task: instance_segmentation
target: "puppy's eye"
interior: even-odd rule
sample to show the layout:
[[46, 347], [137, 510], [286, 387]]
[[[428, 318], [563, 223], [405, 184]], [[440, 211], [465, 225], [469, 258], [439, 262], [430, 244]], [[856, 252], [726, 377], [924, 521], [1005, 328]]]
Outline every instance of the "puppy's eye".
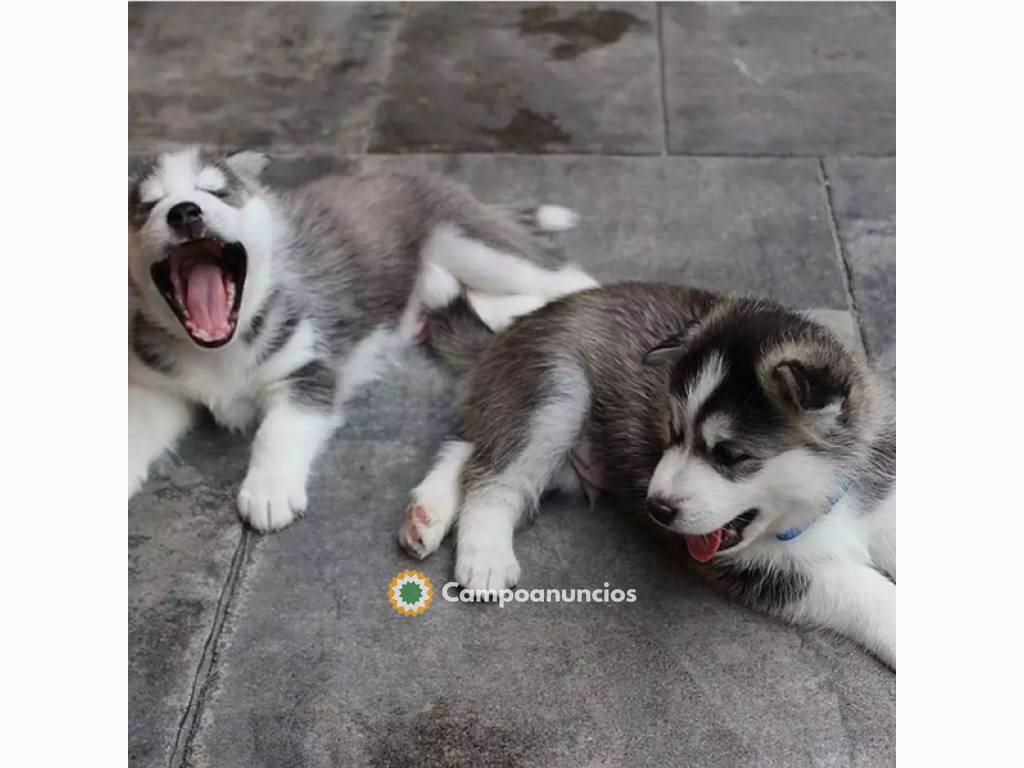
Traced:
[[221, 189], [217, 190], [203, 190], [220, 199], [225, 199], [229, 196], [229, 192], [225, 189]]
[[727, 441], [722, 441], [715, 445], [712, 451], [712, 459], [717, 463], [726, 467], [731, 467], [752, 459], [752, 456], [741, 451], [734, 443]]
[[156, 201], [151, 202], [141, 202], [137, 204], [136, 209], [138, 215], [143, 218], [147, 218], [156, 205]]

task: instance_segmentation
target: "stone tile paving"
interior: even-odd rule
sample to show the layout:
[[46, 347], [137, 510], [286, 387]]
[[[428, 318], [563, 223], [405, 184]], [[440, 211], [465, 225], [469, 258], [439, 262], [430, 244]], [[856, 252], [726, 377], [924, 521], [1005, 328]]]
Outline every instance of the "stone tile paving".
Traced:
[[662, 28], [670, 151], [697, 154], [767, 154], [800, 155], [845, 154], [891, 155], [895, 154], [895, 4], [821, 3], [782, 3], [664, 4]]
[[[480, 607], [438, 603], [417, 620], [394, 616], [383, 597], [388, 579], [410, 563], [393, 540], [408, 490], [419, 480], [451, 421], [451, 378], [415, 349], [394, 370], [351, 406], [349, 421], [316, 468], [307, 518], [278, 535], [260, 537], [239, 527], [232, 499], [245, 471], [248, 439], [199, 427], [129, 504], [129, 753], [132, 766], [825, 765], [875, 766], [895, 763], [895, 676], [845, 641], [780, 625], [714, 595], [683, 564], [677, 547], [621, 511], [553, 500], [517, 541], [527, 587], [632, 585], [641, 597], [631, 605]], [[362, 167], [430, 167], [460, 179], [494, 202], [555, 200], [581, 211], [583, 225], [564, 239], [570, 254], [604, 281], [632, 277], [684, 281], [820, 309], [895, 369], [895, 12], [886, 5], [422, 4], [131, 5], [129, 12], [129, 145], [136, 154], [186, 142], [267, 147], [280, 157], [268, 175], [283, 186]], [[447, 546], [421, 566], [437, 585], [449, 580], [453, 560]]]

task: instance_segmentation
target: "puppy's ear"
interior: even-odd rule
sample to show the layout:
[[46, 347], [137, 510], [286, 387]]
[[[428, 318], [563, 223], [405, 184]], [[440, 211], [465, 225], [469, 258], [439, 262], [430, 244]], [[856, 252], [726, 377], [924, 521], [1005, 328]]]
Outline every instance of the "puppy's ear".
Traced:
[[131, 194], [132, 188], [137, 186], [152, 169], [155, 163], [154, 157], [146, 155], [129, 155], [128, 160], [128, 185], [129, 195]]
[[261, 174], [270, 162], [270, 158], [267, 154], [255, 151], [241, 150], [229, 154], [224, 161], [234, 171], [240, 175], [257, 181]]
[[847, 387], [835, 377], [827, 367], [814, 367], [793, 359], [780, 361], [771, 371], [771, 380], [780, 400], [787, 407], [795, 412], [809, 414], [828, 419], [833, 420], [841, 414], [845, 401], [849, 393]]
[[141, 155], [129, 155], [128, 160], [128, 179], [129, 185], [139, 182], [146, 171], [153, 166], [154, 161], [152, 157]]
[[685, 345], [685, 331], [680, 331], [668, 337], [647, 352], [643, 359], [644, 365], [660, 365], [675, 359], [681, 352]]
[[148, 171], [153, 166], [153, 159], [145, 156], [132, 156], [130, 155], [128, 159], [127, 192], [128, 211], [129, 215], [138, 203], [139, 191], [139, 185]]
[[131, 212], [138, 204], [138, 184], [142, 179], [143, 170], [146, 166], [146, 161], [136, 158], [133, 159], [129, 158], [128, 163], [128, 215], [131, 216]]

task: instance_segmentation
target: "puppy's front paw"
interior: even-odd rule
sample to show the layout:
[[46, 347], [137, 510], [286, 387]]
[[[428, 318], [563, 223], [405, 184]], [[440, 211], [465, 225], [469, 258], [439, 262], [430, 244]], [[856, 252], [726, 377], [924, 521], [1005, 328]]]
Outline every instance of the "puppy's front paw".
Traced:
[[254, 528], [262, 532], [278, 530], [286, 526], [305, 511], [307, 502], [304, 479], [300, 480], [267, 472], [250, 470], [238, 494], [238, 509], [240, 517]]
[[896, 667], [896, 651], [894, 646], [887, 654], [882, 657], [882, 659], [889, 667], [895, 671]]
[[400, 545], [411, 555], [420, 559], [425, 559], [437, 549], [442, 541], [447, 529], [444, 519], [435, 511], [433, 512], [425, 505], [412, 502], [405, 512], [405, 519], [398, 536]]
[[460, 545], [457, 555], [455, 574], [456, 581], [467, 590], [501, 590], [516, 586], [521, 575], [521, 569], [511, 548], [502, 548], [490, 546], [474, 546]]
[[882, 661], [895, 671], [896, 667], [896, 652], [895, 623], [891, 632], [887, 631], [882, 632], [879, 638], [875, 641], [873, 650]]

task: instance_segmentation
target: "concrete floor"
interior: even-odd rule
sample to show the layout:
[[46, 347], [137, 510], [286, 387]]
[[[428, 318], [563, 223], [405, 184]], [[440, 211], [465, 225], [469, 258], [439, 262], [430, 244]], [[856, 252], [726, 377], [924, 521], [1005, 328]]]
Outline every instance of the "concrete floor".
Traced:
[[[451, 420], [451, 380], [437, 365], [413, 350], [402, 367], [351, 405], [350, 420], [315, 469], [308, 516], [278, 535], [260, 536], [239, 526], [233, 500], [247, 463], [247, 441], [206, 427], [196, 430], [129, 504], [129, 753], [132, 766], [716, 766], [873, 766], [895, 764], [895, 674], [845, 640], [782, 625], [720, 598], [686, 567], [678, 542], [664, 540], [623, 511], [554, 500], [516, 541], [526, 588], [615, 585], [639, 591], [636, 604], [469, 606], [436, 601], [422, 617], [398, 617], [386, 601], [387, 582], [402, 568], [420, 567], [438, 586], [449, 580], [453, 563], [448, 547], [418, 567], [399, 550], [394, 539], [409, 490], [420, 479]], [[281, 184], [367, 167], [432, 167], [464, 181], [489, 202], [556, 201], [580, 210], [583, 225], [564, 240], [571, 255], [602, 281], [638, 277], [672, 280], [826, 309], [895, 377], [895, 10], [888, 5], [421, 4], [129, 6], [129, 137], [132, 153], [190, 141], [269, 148], [279, 158], [269, 172]]]

